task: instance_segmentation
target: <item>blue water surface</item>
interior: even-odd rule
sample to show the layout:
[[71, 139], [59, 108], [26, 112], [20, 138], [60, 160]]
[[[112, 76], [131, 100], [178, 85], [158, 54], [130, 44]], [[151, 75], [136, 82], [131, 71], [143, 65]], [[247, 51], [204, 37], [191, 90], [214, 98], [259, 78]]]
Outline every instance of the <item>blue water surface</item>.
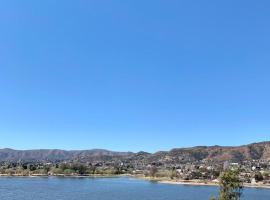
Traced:
[[[207, 200], [212, 195], [218, 193], [218, 188], [213, 186], [201, 186], [179, 185], [162, 184], [158, 183], [125, 177], [123, 178], [58, 178], [54, 177], [46, 178], [34, 178], [2, 177], [0, 179], [0, 199], [3, 200], [203, 200]], [[243, 200], [270, 200], [270, 189], [245, 188]]]

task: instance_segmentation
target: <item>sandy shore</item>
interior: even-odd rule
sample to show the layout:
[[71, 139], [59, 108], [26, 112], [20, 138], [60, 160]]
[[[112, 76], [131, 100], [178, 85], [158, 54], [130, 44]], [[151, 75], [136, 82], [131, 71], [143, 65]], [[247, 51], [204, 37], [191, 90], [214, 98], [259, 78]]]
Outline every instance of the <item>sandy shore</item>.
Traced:
[[158, 181], [159, 183], [168, 184], [184, 185], [202, 186], [218, 186], [218, 183], [210, 182], [201, 182], [197, 181], [199, 182], [195, 181], [175, 181], [161, 180], [163, 181]]
[[[218, 186], [218, 183], [217, 182], [213, 182], [207, 181], [206, 182], [194, 180], [188, 181], [172, 181], [166, 180], [162, 180], [157, 182], [160, 182], [158, 183], [167, 184], [175, 184], [184, 185], [201, 186]], [[245, 183], [244, 186], [244, 187], [255, 188], [263, 188], [270, 189], [270, 185], [260, 184], [262, 183], [254, 184], [249, 184]]]
[[[167, 178], [156, 178], [140, 176], [132, 176], [132, 177], [145, 180], [159, 182], [157, 183], [166, 184], [183, 185], [200, 186], [218, 186], [219, 184], [217, 180], [215, 181], [211, 181], [195, 180], [171, 180]], [[255, 188], [263, 188], [270, 189], [270, 185], [262, 184], [263, 183], [252, 184], [244, 183], [244, 187]]]

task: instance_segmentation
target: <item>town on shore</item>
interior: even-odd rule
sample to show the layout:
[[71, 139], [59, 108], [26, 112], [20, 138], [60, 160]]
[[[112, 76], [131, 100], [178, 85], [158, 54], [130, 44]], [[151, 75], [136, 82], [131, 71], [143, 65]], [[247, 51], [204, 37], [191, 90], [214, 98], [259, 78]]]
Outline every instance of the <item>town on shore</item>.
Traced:
[[218, 179], [221, 173], [228, 168], [240, 170], [240, 178], [244, 186], [255, 187], [263, 187], [270, 188], [270, 142], [264, 142], [236, 147], [222, 147], [218, 146], [206, 147], [199, 147], [175, 149], [167, 152], [159, 152], [152, 154], [145, 152], [132, 153], [130, 152], [113, 152], [105, 150], [69, 151], [57, 150], [29, 150], [24, 151], [8, 149], [0, 149], [0, 176], [53, 176], [74, 177], [113, 176], [126, 175], [158, 181], [164, 183], [183, 184], [206, 185], [214, 185], [218, 184]]

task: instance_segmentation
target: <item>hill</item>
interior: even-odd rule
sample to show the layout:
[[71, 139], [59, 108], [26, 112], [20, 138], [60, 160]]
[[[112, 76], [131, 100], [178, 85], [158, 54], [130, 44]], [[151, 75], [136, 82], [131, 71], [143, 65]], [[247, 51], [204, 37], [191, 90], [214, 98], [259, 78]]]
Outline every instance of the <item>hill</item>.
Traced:
[[202, 146], [187, 148], [176, 148], [169, 151], [163, 151], [154, 153], [140, 152], [136, 153], [128, 152], [116, 152], [102, 149], [82, 150], [70, 151], [54, 149], [54, 150], [47, 149], [33, 150], [24, 150], [0, 149], [0, 161], [4, 161], [17, 162], [21, 161], [42, 162], [51, 162], [64, 161], [77, 160], [81, 162], [113, 161], [117, 161], [119, 160], [134, 163], [149, 163], [172, 164], [177, 164], [195, 162], [221, 162], [228, 161], [239, 162], [251, 160], [265, 160], [270, 161], [270, 142], [263, 142], [234, 147], [212, 146]]

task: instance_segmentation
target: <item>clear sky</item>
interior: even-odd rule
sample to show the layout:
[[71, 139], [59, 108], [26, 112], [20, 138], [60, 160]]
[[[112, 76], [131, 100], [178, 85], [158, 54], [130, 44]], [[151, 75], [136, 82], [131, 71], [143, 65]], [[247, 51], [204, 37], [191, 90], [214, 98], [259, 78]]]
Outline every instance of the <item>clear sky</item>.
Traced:
[[4, 0], [0, 2], [0, 147], [7, 147], [19, 149], [48, 148], [73, 149], [83, 149], [102, 148], [120, 151], [147, 151], [168, 150], [175, 147], [184, 147], [198, 145], [238, 145], [270, 139], [270, 1], [228, 0], [224, 1], [136, 0], [71, 0], [22, 1]]

